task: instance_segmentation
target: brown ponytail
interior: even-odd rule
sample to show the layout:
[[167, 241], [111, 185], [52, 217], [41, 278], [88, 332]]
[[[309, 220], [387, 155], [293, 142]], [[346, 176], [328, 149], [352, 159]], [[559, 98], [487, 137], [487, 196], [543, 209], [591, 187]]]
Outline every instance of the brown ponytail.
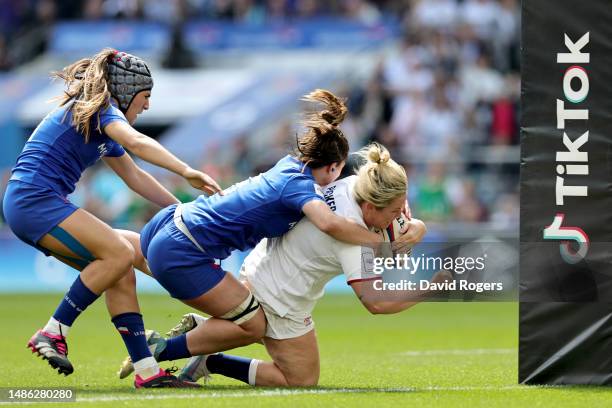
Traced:
[[348, 111], [345, 102], [327, 90], [318, 89], [302, 97], [302, 101], [325, 104], [324, 110], [307, 113], [302, 123], [306, 129], [305, 134], [297, 140], [296, 154], [299, 160], [307, 164], [312, 168], [317, 168], [346, 160], [349, 149], [348, 141], [339, 128]]
[[112, 49], [106, 48], [91, 58], [82, 59], [64, 68], [60, 71], [52, 73], [52, 78], [64, 80], [67, 88], [63, 96], [58, 97], [61, 107], [72, 101], [70, 108], [72, 115], [71, 125], [84, 135], [87, 144], [91, 131], [91, 120], [97, 113], [97, 125], [95, 129], [101, 132], [100, 126], [99, 111], [109, 106], [111, 96], [108, 84], [107, 60], [117, 52]]

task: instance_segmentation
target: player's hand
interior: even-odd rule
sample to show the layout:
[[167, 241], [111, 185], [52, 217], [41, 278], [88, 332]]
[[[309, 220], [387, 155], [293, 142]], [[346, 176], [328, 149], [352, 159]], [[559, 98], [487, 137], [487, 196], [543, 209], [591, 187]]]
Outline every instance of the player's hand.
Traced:
[[422, 240], [427, 230], [426, 226], [421, 220], [417, 219], [412, 219], [407, 222], [405, 227], [400, 236], [393, 242], [392, 246], [394, 253], [405, 253], [411, 248]]
[[213, 178], [202, 172], [189, 167], [184, 173], [183, 176], [189, 183], [193, 187], [202, 191], [210, 195], [217, 193], [223, 195], [223, 191]]

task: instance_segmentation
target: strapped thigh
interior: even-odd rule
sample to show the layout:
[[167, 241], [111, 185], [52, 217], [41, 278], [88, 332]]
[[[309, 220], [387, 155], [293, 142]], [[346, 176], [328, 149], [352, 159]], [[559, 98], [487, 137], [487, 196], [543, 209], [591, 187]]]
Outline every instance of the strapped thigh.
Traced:
[[80, 258], [77, 258], [58, 253], [45, 248], [46, 251], [57, 257], [62, 258], [75, 264], [82, 268], [84, 268], [96, 259], [80, 242], [64, 229], [56, 225], [49, 233], [49, 234], [63, 244], [71, 251]]
[[253, 318], [256, 314], [259, 307], [259, 302], [255, 298], [252, 293], [249, 292], [249, 296], [239, 305], [230, 311], [219, 317], [222, 319], [231, 321], [239, 325]]

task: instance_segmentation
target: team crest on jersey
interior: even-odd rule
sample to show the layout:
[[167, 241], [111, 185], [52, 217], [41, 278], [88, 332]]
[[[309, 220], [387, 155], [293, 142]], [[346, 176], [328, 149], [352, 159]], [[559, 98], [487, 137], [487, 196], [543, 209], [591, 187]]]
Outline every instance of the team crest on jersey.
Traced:
[[98, 147], [99, 157], [101, 158], [106, 155], [108, 151], [107, 147], [105, 143], [98, 145]]

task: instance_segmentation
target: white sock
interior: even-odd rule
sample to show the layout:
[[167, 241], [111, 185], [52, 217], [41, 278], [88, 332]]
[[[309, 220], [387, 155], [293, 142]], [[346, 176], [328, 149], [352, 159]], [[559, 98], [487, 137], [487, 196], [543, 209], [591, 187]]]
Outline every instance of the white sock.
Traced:
[[[70, 326], [61, 323], [53, 317], [52, 316], [46, 325], [42, 330], [45, 332], [56, 335], [62, 335], [65, 337], [67, 337], [70, 327]], [[61, 331], [60, 333], [60, 329], [61, 327]]]
[[254, 386], [256, 385], [256, 380], [257, 368], [261, 360], [253, 359], [252, 359], [250, 363], [248, 375], [248, 379], [249, 385]]
[[133, 363], [135, 372], [135, 375], [139, 375], [142, 379], [146, 379], [153, 376], [159, 374], [160, 368], [157, 362], [154, 357], [147, 357]]

